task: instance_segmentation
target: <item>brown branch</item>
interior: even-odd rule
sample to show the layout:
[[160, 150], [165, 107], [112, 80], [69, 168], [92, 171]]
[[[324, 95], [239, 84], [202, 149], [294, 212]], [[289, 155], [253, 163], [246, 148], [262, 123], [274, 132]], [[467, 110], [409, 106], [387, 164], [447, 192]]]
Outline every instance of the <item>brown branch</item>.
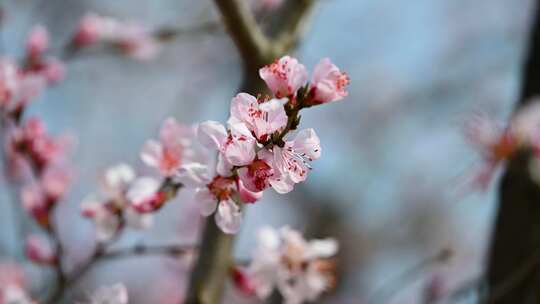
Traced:
[[220, 11], [224, 23], [230, 35], [237, 47], [248, 70], [256, 69], [268, 62], [270, 41], [261, 30], [256, 21], [246, 2], [242, 0], [215, 0], [214, 2]]
[[277, 38], [275, 38], [272, 44], [273, 49], [272, 54], [283, 54], [296, 47], [308, 26], [311, 13], [314, 9], [316, 0], [297, 0], [295, 1], [289, 1], [289, 4], [286, 9], [288, 13], [284, 21], [279, 23], [276, 30], [278, 34]]

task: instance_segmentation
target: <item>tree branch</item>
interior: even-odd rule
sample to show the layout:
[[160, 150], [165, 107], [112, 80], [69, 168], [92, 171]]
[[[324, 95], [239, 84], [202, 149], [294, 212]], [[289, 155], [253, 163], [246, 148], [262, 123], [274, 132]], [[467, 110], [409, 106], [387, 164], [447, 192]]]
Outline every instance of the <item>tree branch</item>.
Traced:
[[272, 44], [273, 49], [272, 54], [282, 54], [296, 47], [299, 41], [308, 27], [310, 17], [315, 5], [315, 0], [297, 0], [295, 1], [289, 1], [289, 5], [286, 9], [289, 14], [287, 14], [286, 19], [281, 22], [276, 26], [278, 35]]
[[246, 2], [242, 0], [215, 0], [214, 2], [220, 11], [224, 23], [230, 35], [237, 47], [248, 69], [257, 69], [266, 63], [270, 54], [268, 54], [270, 43], [265, 35], [261, 30], [256, 21]]

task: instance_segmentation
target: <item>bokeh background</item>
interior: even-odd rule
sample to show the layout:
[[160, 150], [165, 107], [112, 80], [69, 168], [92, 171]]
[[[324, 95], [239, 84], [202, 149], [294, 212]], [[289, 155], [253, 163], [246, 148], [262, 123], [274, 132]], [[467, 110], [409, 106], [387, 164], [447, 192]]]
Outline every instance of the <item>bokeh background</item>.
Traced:
[[[445, 248], [451, 249], [454, 255], [449, 262], [428, 267], [422, 274], [399, 284], [402, 291], [395, 296], [391, 303], [416, 303], [423, 287], [434, 275], [442, 277], [444, 287], [450, 290], [481, 273], [496, 204], [495, 181], [485, 193], [463, 193], [463, 186], [479, 163], [478, 155], [463, 139], [461, 131], [464, 121], [474, 112], [483, 111], [503, 121], [511, 111], [516, 95], [532, 6], [532, 0], [321, 0], [312, 18], [311, 25], [295, 55], [310, 69], [323, 57], [328, 57], [349, 73], [352, 83], [346, 100], [307, 110], [303, 115], [302, 126], [315, 128], [322, 141], [323, 157], [316, 161], [309, 179], [287, 196], [267, 191], [263, 200], [248, 208], [245, 224], [237, 242], [236, 257], [247, 258], [255, 243], [255, 232], [261, 225], [288, 225], [306, 232], [311, 237], [334, 236], [340, 240], [339, 269], [340, 280], [336, 290], [323, 299], [321, 303], [365, 303], [371, 295], [408, 269]], [[158, 57], [148, 62], [140, 62], [108, 53], [94, 53], [74, 58], [68, 62], [66, 80], [46, 93], [30, 108], [30, 113], [42, 116], [54, 133], [69, 132], [79, 140], [72, 154], [77, 180], [58, 212], [62, 240], [67, 243], [70, 266], [83, 261], [93, 245], [93, 225], [78, 214], [84, 196], [97, 190], [97, 177], [108, 166], [121, 162], [133, 164], [142, 173], [151, 173], [142, 164], [137, 155], [144, 141], [155, 136], [162, 121], [170, 115], [187, 124], [209, 119], [225, 121], [230, 100], [241, 82], [241, 60], [232, 42], [222, 29], [215, 32], [181, 36], [164, 45]], [[81, 15], [89, 11], [139, 22], [151, 28], [166, 26], [190, 27], [220, 19], [211, 1], [167, 0], [0, 0], [3, 13], [0, 53], [22, 57], [26, 33], [35, 23], [47, 26], [52, 34], [53, 54], [60, 54]], [[101, 263], [79, 284], [78, 298], [82, 297], [101, 285], [122, 281], [126, 283], [133, 303], [172, 303], [184, 293], [190, 257], [177, 260], [149, 257]], [[195, 242], [200, 218], [190, 205], [190, 194], [185, 192], [159, 213], [154, 228], [143, 233], [131, 232], [125, 235], [118, 246], [139, 243]], [[13, 216], [9, 192], [3, 179], [0, 191], [0, 242], [3, 254], [14, 254], [19, 243], [12, 234]], [[34, 280], [34, 291], [39, 292], [48, 271], [26, 265]], [[229, 290], [226, 303], [256, 303]]]

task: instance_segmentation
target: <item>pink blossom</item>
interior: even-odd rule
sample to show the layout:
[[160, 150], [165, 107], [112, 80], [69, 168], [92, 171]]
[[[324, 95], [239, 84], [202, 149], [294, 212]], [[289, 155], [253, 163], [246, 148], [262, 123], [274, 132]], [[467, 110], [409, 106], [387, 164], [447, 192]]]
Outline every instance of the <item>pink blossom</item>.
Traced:
[[229, 132], [227, 132], [224, 126], [217, 122], [213, 121], [208, 121], [200, 124], [198, 128], [198, 139], [205, 147], [218, 149], [219, 155], [217, 172], [222, 175], [228, 176], [233, 166], [242, 166], [250, 164], [255, 157], [255, 150], [256, 140], [252, 135], [248, 128], [242, 123], [231, 123]]
[[21, 190], [21, 201], [24, 207], [34, 218], [42, 227], [49, 227], [49, 203], [45, 194], [43, 190], [39, 184], [29, 184], [24, 186]]
[[31, 71], [23, 70], [19, 67], [10, 59], [0, 57], [0, 109], [4, 110], [10, 114], [14, 112], [19, 111], [42, 92], [46, 85], [46, 80], [43, 75]]
[[274, 170], [279, 171], [279, 185], [274, 187], [275, 189], [280, 188], [285, 191], [288, 189], [292, 189], [292, 185], [304, 181], [307, 177], [307, 173], [311, 168], [308, 162], [319, 158], [321, 153], [320, 140], [313, 129], [306, 129], [299, 132], [294, 139], [290, 141], [286, 141], [283, 147], [275, 146], [273, 148], [274, 160]]
[[264, 67], [259, 70], [259, 75], [265, 82], [272, 93], [278, 98], [288, 97], [296, 94], [297, 90], [306, 84], [307, 78], [307, 72], [304, 66], [298, 62], [298, 60], [289, 56], [284, 56], [273, 63]]
[[96, 42], [100, 37], [101, 21], [101, 17], [93, 13], [88, 13], [83, 16], [79, 22], [78, 26], [73, 37], [73, 42], [76, 46], [80, 47], [84, 47], [92, 44]]
[[41, 176], [41, 183], [44, 190], [47, 196], [55, 200], [63, 196], [66, 192], [69, 187], [72, 177], [70, 172], [67, 167], [60, 165], [51, 165], [47, 166]]
[[162, 175], [169, 177], [173, 175], [183, 163], [186, 157], [190, 157], [193, 152], [189, 150], [189, 149], [193, 135], [193, 130], [180, 124], [174, 118], [169, 118], [164, 121], [160, 130], [160, 134], [159, 141], [150, 140], [146, 142], [141, 153], [141, 158], [145, 164], [151, 167], [157, 168]]
[[53, 58], [47, 58], [43, 63], [40, 72], [49, 85], [57, 84], [63, 80], [65, 76], [65, 67], [63, 63], [57, 59]]
[[151, 177], [139, 177], [132, 183], [129, 189], [126, 194], [126, 198], [135, 209], [139, 212], [144, 213], [153, 211], [159, 208], [164, 203], [165, 198], [161, 192], [159, 192], [160, 185], [159, 181]]
[[38, 97], [45, 88], [47, 83], [46, 79], [41, 74], [35, 73], [25, 73], [19, 75], [18, 83], [11, 100], [6, 106], [9, 112], [19, 111], [31, 102], [34, 98]]
[[518, 144], [514, 135], [510, 131], [497, 124], [487, 116], [482, 114], [476, 114], [466, 123], [464, 131], [465, 136], [469, 143], [478, 150], [482, 157], [482, 163], [475, 173], [470, 183], [473, 188], [486, 189], [493, 177], [496, 170], [501, 163], [505, 161], [516, 151]]
[[44, 123], [38, 117], [32, 117], [25, 121], [22, 127], [23, 135], [23, 142], [33, 160], [39, 168], [43, 168], [46, 165], [61, 160], [65, 155], [66, 150], [68, 146], [67, 138], [55, 138], [48, 134]]
[[263, 195], [263, 191], [252, 191], [244, 186], [243, 181], [239, 178], [238, 177], [237, 182], [238, 191], [241, 201], [245, 203], [254, 203], [260, 199], [261, 199]]
[[44, 26], [40, 25], [35, 25], [31, 30], [28, 36], [27, 41], [26, 47], [28, 56], [33, 60], [39, 59], [48, 48], [49, 44], [49, 34], [47, 30]]
[[232, 99], [230, 110], [231, 117], [228, 122], [229, 124], [244, 123], [250, 131], [254, 133], [257, 139], [263, 142], [268, 140], [271, 135], [277, 131], [282, 131], [286, 126], [288, 118], [283, 106], [287, 101], [287, 99], [258, 100], [253, 96], [246, 93], [241, 93]]
[[25, 252], [27, 257], [32, 261], [39, 264], [51, 264], [55, 263], [57, 258], [55, 253], [49, 241], [40, 236], [36, 235], [31, 235], [27, 237], [25, 245]]
[[509, 131], [515, 140], [516, 144], [533, 148], [540, 149], [540, 98], [534, 98], [528, 102], [527, 106], [520, 109], [511, 120], [509, 127]]
[[158, 182], [152, 178], [146, 177], [135, 178], [135, 174], [132, 168], [125, 164], [121, 163], [106, 170], [101, 180], [102, 186], [102, 192], [98, 195], [90, 196], [83, 201], [82, 206], [82, 214], [86, 217], [93, 219], [96, 229], [96, 237], [98, 241], [107, 241], [114, 237], [122, 227], [123, 222], [133, 229], [145, 229], [150, 227], [153, 221], [152, 214], [142, 214], [139, 209], [148, 208], [149, 205], [154, 206], [153, 199], [157, 195], [156, 191], [159, 186]]
[[274, 155], [266, 149], [261, 149], [258, 154], [257, 159], [250, 164], [246, 166], [239, 168], [237, 172], [240, 179], [247, 190], [254, 192], [262, 191], [271, 185], [278, 193], [286, 193], [291, 191], [293, 184], [285, 173], [285, 176], [278, 170], [274, 170]]
[[0, 108], [5, 107], [11, 104], [13, 99], [18, 93], [19, 81], [20, 77], [19, 74], [19, 70], [15, 63], [10, 60], [6, 58], [0, 58]]
[[323, 58], [315, 67], [310, 85], [312, 97], [306, 104], [314, 105], [336, 101], [343, 99], [349, 93], [345, 90], [350, 81], [348, 75], [345, 73], [340, 71], [338, 67], [333, 64], [328, 58]]
[[81, 47], [92, 45], [100, 41], [115, 47], [123, 53], [135, 59], [142, 60], [148, 60], [154, 58], [159, 51], [159, 42], [154, 38], [150, 32], [138, 24], [131, 22], [123, 22], [112, 18], [100, 16], [95, 14], [89, 13], [82, 18], [76, 31], [73, 38], [74, 45]]
[[259, 298], [264, 299], [268, 297], [274, 288], [278, 289], [288, 304], [295, 304], [317, 300], [321, 293], [333, 285], [332, 264], [328, 259], [337, 253], [338, 247], [337, 242], [332, 239], [326, 239], [306, 241], [300, 233], [287, 227], [282, 228], [278, 231], [269, 227], [265, 227], [258, 232], [258, 246], [252, 256], [252, 262], [247, 271], [256, 293]]
[[134, 59], [142, 61], [147, 61], [152, 59], [156, 57], [160, 51], [160, 47], [159, 42], [146, 32], [134, 32], [127, 35], [122, 36], [116, 43], [122, 52], [128, 56]]
[[229, 234], [234, 234], [239, 230], [242, 219], [242, 214], [240, 208], [233, 199], [233, 195], [238, 191], [236, 180], [231, 177], [226, 177], [215, 174], [208, 165], [197, 163], [190, 163], [181, 168], [178, 175], [178, 180], [188, 187], [195, 187], [195, 194], [194, 199], [199, 208], [201, 215], [208, 216], [215, 213], [215, 221], [222, 231]]
[[95, 225], [97, 241], [104, 242], [112, 239], [116, 235], [120, 228], [121, 222], [120, 217], [113, 205], [101, 201], [93, 198], [87, 198], [82, 204], [82, 215], [93, 220]]

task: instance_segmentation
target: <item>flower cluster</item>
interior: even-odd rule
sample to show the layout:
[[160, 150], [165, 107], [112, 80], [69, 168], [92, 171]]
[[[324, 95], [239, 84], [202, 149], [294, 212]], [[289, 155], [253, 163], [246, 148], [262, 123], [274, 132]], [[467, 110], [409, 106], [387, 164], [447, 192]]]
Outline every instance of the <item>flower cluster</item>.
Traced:
[[83, 216], [93, 219], [96, 226], [96, 237], [98, 241], [103, 242], [112, 239], [120, 230], [125, 225], [137, 229], [142, 229], [147, 228], [152, 225], [152, 214], [141, 214], [136, 209], [136, 204], [143, 202], [156, 201], [162, 200], [158, 191], [160, 184], [158, 180], [151, 177], [136, 177], [134, 170], [129, 165], [121, 163], [106, 170], [101, 180], [102, 193], [88, 197], [83, 203], [82, 208], [82, 212]]
[[100, 16], [93, 13], [88, 13], [82, 17], [74, 34], [72, 39], [71, 46], [78, 49], [100, 44], [111, 47], [132, 58], [139, 60], [148, 60], [153, 58], [159, 53], [159, 43], [150, 32], [140, 25], [133, 22], [124, 22], [108, 17]]
[[0, 111], [15, 118], [19, 118], [25, 106], [43, 90], [46, 86], [55, 84], [62, 80], [64, 76], [64, 66], [59, 60], [53, 57], [46, 56], [49, 44], [49, 36], [47, 30], [42, 26], [37, 25], [33, 28], [28, 36], [26, 44], [26, 54], [24, 60], [20, 65], [15, 61], [7, 57], [0, 56]]
[[215, 213], [216, 224], [226, 233], [236, 233], [241, 225], [241, 203], [253, 203], [262, 197], [263, 191], [270, 187], [279, 193], [291, 192], [295, 184], [305, 180], [311, 167], [310, 162], [320, 157], [321, 153], [320, 140], [313, 129], [304, 129], [291, 136], [289, 133], [297, 128], [300, 121], [298, 114], [301, 109], [342, 99], [346, 94], [345, 87], [348, 83], [348, 77], [327, 59], [323, 59], [316, 67], [311, 83], [307, 83], [307, 72], [305, 67], [294, 58], [286, 56], [260, 70], [260, 75], [274, 96], [255, 96], [245, 93], [240, 93], [232, 99], [227, 127], [215, 121], [206, 121], [198, 125], [197, 134], [199, 142], [207, 148], [218, 152], [217, 163], [190, 163], [181, 167], [177, 175], [178, 180], [184, 184], [196, 189], [195, 197], [200, 207], [201, 214], [207, 216]]
[[[39, 25], [32, 28], [27, 38], [25, 55], [20, 63], [7, 57], [0, 57], [0, 114], [3, 130], [3, 145], [6, 164], [6, 177], [20, 185], [20, 197], [22, 205], [33, 219], [47, 232], [51, 235], [54, 228], [51, 222], [53, 210], [65, 195], [71, 183], [72, 175], [66, 157], [70, 142], [67, 137], [50, 135], [45, 124], [39, 117], [24, 118], [24, 114], [29, 104], [48, 87], [56, 84], [64, 78], [64, 65], [57, 59], [47, 55], [49, 47], [49, 35], [45, 27]], [[57, 256], [48, 239], [35, 235], [31, 235], [26, 238], [25, 253], [28, 259], [34, 263], [46, 265], [57, 264]], [[25, 293], [21, 284], [7, 284], [0, 279], [0, 303], [34, 303]]]
[[100, 195], [89, 196], [83, 204], [83, 215], [94, 220], [96, 227], [97, 240], [101, 242], [111, 240], [125, 225], [137, 229], [146, 229], [152, 225], [152, 212], [162, 207], [164, 203], [175, 195], [180, 185], [173, 180], [174, 175], [185, 162], [191, 162], [196, 156], [192, 146], [192, 140], [194, 133], [193, 129], [180, 124], [174, 118], [168, 118], [163, 122], [159, 134], [159, 140], [148, 140], [143, 147], [140, 157], [145, 164], [154, 169], [166, 179], [161, 181], [155, 177], [147, 176], [141, 176], [137, 177], [135, 172], [128, 164], [119, 164], [108, 169], [101, 180], [102, 190]]
[[497, 168], [511, 158], [519, 151], [531, 151], [534, 157], [531, 163], [531, 176], [537, 177], [540, 183], [540, 101], [532, 100], [529, 105], [524, 107], [514, 115], [506, 127], [502, 124], [498, 124], [487, 116], [482, 114], [475, 115], [465, 126], [465, 135], [468, 141], [480, 152], [483, 162], [482, 166], [475, 176], [473, 182], [473, 186], [485, 189], [489, 184]]
[[306, 241], [298, 231], [285, 227], [278, 230], [268, 227], [260, 229], [257, 236], [258, 245], [253, 254], [251, 263], [245, 270], [235, 269], [233, 273], [236, 285], [245, 292], [255, 294], [262, 299], [268, 298], [276, 287], [288, 304], [298, 304], [316, 300], [320, 294], [333, 286], [335, 282], [334, 273], [334, 263], [330, 258], [336, 254], [338, 249], [337, 241], [330, 239], [326, 239]]
[[23, 180], [24, 184], [21, 190], [21, 200], [25, 208], [42, 227], [49, 228], [51, 211], [68, 190], [72, 177], [66, 158], [66, 150], [69, 145], [66, 138], [52, 136], [47, 132], [45, 124], [37, 117], [26, 119], [21, 125], [11, 125], [8, 129], [6, 136], [5, 149], [9, 167], [10, 175]]

